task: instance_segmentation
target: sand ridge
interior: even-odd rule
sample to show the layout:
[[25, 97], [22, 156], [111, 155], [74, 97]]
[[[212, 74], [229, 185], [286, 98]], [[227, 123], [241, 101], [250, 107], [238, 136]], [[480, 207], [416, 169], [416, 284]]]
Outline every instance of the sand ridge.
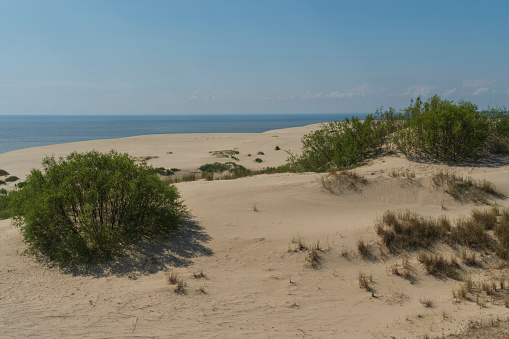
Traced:
[[[482, 309], [472, 302], [454, 303], [451, 292], [460, 282], [429, 276], [411, 253], [409, 262], [415, 281], [411, 282], [391, 273], [391, 266], [401, 264], [402, 255], [391, 255], [378, 243], [373, 224], [387, 209], [406, 209], [432, 216], [446, 215], [456, 218], [479, 206], [472, 203], [459, 203], [432, 185], [429, 177], [435, 170], [450, 169], [447, 165], [419, 163], [394, 155], [378, 159], [356, 170], [368, 180], [368, 184], [357, 191], [338, 195], [325, 191], [320, 182], [323, 174], [302, 173], [263, 175], [224, 181], [197, 181], [177, 184], [190, 212], [190, 220], [172, 239], [146, 245], [130, 256], [109, 267], [69, 269], [48, 267], [48, 263], [21, 254], [25, 246], [18, 231], [9, 220], [0, 221], [0, 337], [133, 337], [236, 338], [240, 337], [289, 338], [299, 337], [322, 338], [415, 338], [426, 336], [440, 336], [461, 331], [472, 320], [479, 321], [507, 317], [504, 306], [490, 305]], [[283, 164], [288, 155], [282, 150], [299, 151], [301, 135], [319, 127], [311, 126], [254, 134], [203, 134], [147, 136], [40, 147], [0, 154], [0, 167], [22, 178], [47, 154], [64, 155], [72, 151], [116, 149], [137, 156], [159, 156], [148, 161], [153, 166], [176, 167], [192, 172], [205, 163], [229, 160], [213, 158], [208, 151], [236, 148], [239, 152], [239, 164], [252, 169]], [[460, 166], [451, 170], [477, 178], [490, 180], [509, 193], [508, 165], [500, 164], [496, 166]], [[319, 263], [316, 268], [310, 267], [306, 251], [295, 250], [294, 239], [301, 238], [308, 247], [320, 242]], [[187, 282], [186, 295], [176, 294], [166, 278], [169, 272], [175, 272]], [[355, 246], [359, 240], [366, 241], [374, 255], [371, 260], [362, 259]], [[373, 293], [359, 288], [358, 273], [372, 277]], [[415, 178], [392, 177], [394, 171], [415, 172]], [[432, 299], [435, 306], [427, 308], [419, 300]], [[491, 202], [507, 207], [506, 200], [499, 199]], [[261, 150], [262, 164], [253, 162]], [[486, 275], [504, 273], [492, 269]]]

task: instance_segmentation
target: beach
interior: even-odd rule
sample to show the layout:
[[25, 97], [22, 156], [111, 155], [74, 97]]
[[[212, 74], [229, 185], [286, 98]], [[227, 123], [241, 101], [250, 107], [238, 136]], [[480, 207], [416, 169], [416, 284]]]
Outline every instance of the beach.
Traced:
[[[509, 192], [509, 162], [503, 159], [496, 162], [476, 162], [461, 166], [411, 161], [396, 153], [372, 160], [353, 171], [366, 178], [366, 183], [340, 193], [331, 193], [321, 185], [325, 174], [309, 173], [290, 173], [266, 174], [226, 180], [180, 182], [176, 184], [190, 213], [185, 225], [171, 238], [143, 245], [141, 249], [112, 264], [74, 268], [61, 268], [39, 258], [23, 254], [26, 247], [18, 230], [10, 220], [0, 220], [0, 337], [22, 338], [26, 337], [153, 338], [413, 338], [438, 337], [464, 333], [472, 324], [491, 325], [489, 335], [496, 337], [506, 332], [507, 309], [503, 300], [485, 296], [485, 303], [454, 298], [452, 292], [462, 281], [428, 274], [414, 252], [393, 254], [384, 247], [375, 231], [375, 226], [387, 210], [406, 210], [433, 217], [444, 215], [453, 220], [470, 215], [471, 209], [487, 209], [496, 204], [505, 209], [508, 205], [504, 198], [491, 198], [486, 205], [471, 201], [459, 201], [434, 185], [431, 175], [440, 171], [448, 171], [477, 180], [489, 180], [502, 192]], [[233, 161], [228, 158], [217, 158], [210, 151], [238, 150], [236, 163], [252, 170], [283, 165], [290, 153], [299, 153], [303, 135], [319, 128], [319, 124], [257, 133], [225, 133], [152, 135], [36, 147], [0, 154], [0, 168], [24, 180], [32, 168], [39, 168], [45, 156], [64, 156], [72, 152], [117, 150], [147, 161], [152, 167], [177, 168], [183, 173], [199, 173], [199, 167], [207, 163]], [[488, 254], [479, 253], [480, 268], [460, 264], [459, 271], [476, 281], [509, 280], [509, 272]], [[167, 278], [170, 273], [175, 273], [186, 281], [185, 293], [177, 294]], [[448, 258], [461, 256], [460, 251], [439, 244], [438, 250]], [[369, 256], [363, 257], [357, 248], [360, 240], [368, 246]], [[395, 267], [402, 271], [404, 265], [412, 279], [395, 273]], [[369, 289], [359, 285], [361, 276], [369, 280]], [[310, 259], [309, 253], [314, 248], [317, 254], [316, 262]]]

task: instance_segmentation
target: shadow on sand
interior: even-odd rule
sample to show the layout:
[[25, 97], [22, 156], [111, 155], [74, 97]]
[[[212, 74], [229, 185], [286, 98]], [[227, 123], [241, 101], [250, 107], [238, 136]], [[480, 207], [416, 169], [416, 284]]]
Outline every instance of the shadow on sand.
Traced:
[[[201, 256], [209, 256], [213, 255], [213, 251], [205, 245], [211, 239], [204, 231], [203, 227], [190, 216], [187, 216], [183, 224], [174, 234], [167, 238], [156, 239], [148, 241], [130, 249], [126, 256], [116, 260], [100, 264], [92, 264], [77, 266], [65, 266], [60, 268], [63, 273], [81, 276], [108, 277], [106, 276], [128, 277], [135, 280], [138, 276], [153, 274], [162, 271], [167, 270], [172, 267], [185, 267], [193, 264], [193, 258]], [[46, 262], [47, 265], [54, 266], [50, 263]]]

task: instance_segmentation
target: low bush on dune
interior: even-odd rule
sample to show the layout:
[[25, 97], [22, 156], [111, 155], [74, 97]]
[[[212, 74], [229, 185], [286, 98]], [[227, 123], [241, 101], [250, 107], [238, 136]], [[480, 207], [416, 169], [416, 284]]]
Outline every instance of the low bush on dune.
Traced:
[[125, 154], [120, 154], [114, 151], [104, 154], [93, 151], [86, 153], [73, 153], [64, 158], [46, 157], [43, 162], [43, 171], [35, 169], [31, 171], [23, 188], [10, 193], [12, 211], [15, 217], [15, 222], [21, 229], [24, 239], [30, 246], [31, 251], [44, 254], [59, 263], [79, 263], [93, 261], [101, 261], [122, 255], [128, 247], [140, 241], [172, 233], [181, 222], [186, 212], [176, 188], [163, 183], [150, 167], [145, 164], [136, 164], [134, 159]]
[[398, 112], [391, 108], [385, 111], [380, 110], [374, 115], [370, 114], [362, 121], [354, 116], [350, 119], [322, 124], [320, 129], [302, 137], [302, 147], [300, 156], [292, 155], [289, 159], [290, 163], [299, 170], [322, 172], [334, 167], [346, 169], [361, 165], [367, 160], [388, 151], [397, 150], [410, 157], [426, 160], [433, 160], [455, 162], [478, 158], [485, 149], [493, 153], [509, 153], [509, 115], [506, 108], [498, 108], [480, 111], [477, 106], [467, 101], [454, 102], [442, 99], [436, 95], [424, 102], [419, 97], [406, 108]]
[[0, 176], [8, 176], [9, 174], [8, 172], [2, 169], [0, 169]]

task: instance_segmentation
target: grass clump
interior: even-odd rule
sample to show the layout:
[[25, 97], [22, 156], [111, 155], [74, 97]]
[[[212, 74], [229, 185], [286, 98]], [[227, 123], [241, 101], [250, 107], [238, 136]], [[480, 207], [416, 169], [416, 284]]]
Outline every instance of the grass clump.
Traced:
[[120, 256], [131, 246], [144, 240], [171, 234], [183, 220], [186, 211], [176, 187], [165, 185], [146, 163], [136, 164], [134, 159], [125, 154], [120, 154], [114, 151], [105, 154], [93, 151], [85, 153], [71, 153], [65, 158], [46, 157], [43, 161], [43, 170], [33, 169], [27, 179], [23, 188], [9, 194], [16, 223], [21, 229], [24, 239], [31, 246], [31, 250], [47, 255], [50, 259], [62, 264], [101, 261]]
[[382, 219], [376, 224], [375, 229], [377, 234], [390, 251], [394, 253], [404, 249], [409, 249], [428, 248], [435, 242], [446, 234], [450, 230], [451, 226], [449, 220], [443, 217], [437, 219], [431, 218], [425, 218], [409, 211], [402, 212], [386, 211]]
[[321, 178], [321, 183], [323, 188], [329, 192], [333, 194], [340, 194], [346, 191], [358, 191], [362, 186], [367, 185], [368, 181], [362, 175], [352, 171], [342, 171], [338, 172], [332, 171], [326, 175]]
[[441, 171], [433, 175], [432, 180], [435, 185], [441, 187], [445, 187], [445, 192], [449, 194], [457, 200], [463, 200], [467, 199], [476, 202], [487, 203], [489, 197], [504, 197], [505, 195], [490, 182], [485, 180], [481, 181], [476, 181], [469, 177], [465, 178], [454, 173], [444, 172]]
[[448, 262], [442, 255], [434, 254], [429, 254], [425, 252], [418, 253], [417, 259], [425, 268], [428, 274], [441, 277], [442, 276], [455, 279], [459, 279], [459, 274], [456, 269], [458, 263], [452, 262]]
[[5, 178], [5, 182], [14, 182], [19, 180], [20, 179], [16, 176], [8, 176], [10, 177]]
[[175, 172], [173, 170], [167, 169], [163, 167], [157, 167], [159, 168], [154, 168], [154, 173], [158, 174], [162, 176], [170, 176], [175, 174]]
[[363, 259], [366, 259], [370, 257], [370, 253], [369, 246], [365, 244], [366, 243], [362, 240], [359, 240], [357, 243], [357, 248], [359, 253]]

